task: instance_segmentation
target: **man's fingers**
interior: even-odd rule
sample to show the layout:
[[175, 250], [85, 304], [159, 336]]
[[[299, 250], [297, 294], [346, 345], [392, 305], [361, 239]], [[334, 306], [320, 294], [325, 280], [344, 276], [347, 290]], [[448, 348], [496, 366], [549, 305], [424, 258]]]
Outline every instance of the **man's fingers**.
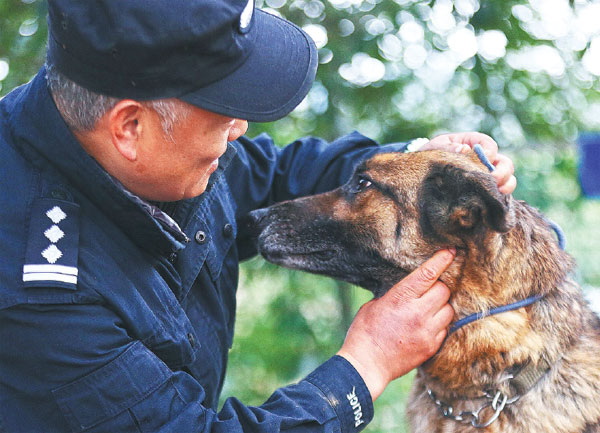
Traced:
[[464, 132], [458, 133], [448, 134], [452, 142], [465, 144], [472, 148], [477, 144], [480, 144], [484, 151], [487, 157], [493, 162], [496, 158], [498, 147], [497, 143], [489, 136], [485, 134], [478, 132]]
[[443, 283], [437, 280], [430, 289], [421, 296], [422, 303], [429, 312], [435, 313], [439, 311], [443, 306], [447, 304], [448, 300], [450, 299], [451, 293], [447, 286]]
[[452, 307], [447, 303], [431, 320], [434, 332], [438, 330], [433, 340], [432, 344], [433, 348], [432, 352], [434, 353], [437, 352], [443, 343], [448, 333], [448, 328], [454, 316], [454, 311]]
[[497, 154], [496, 159], [492, 162], [495, 167], [492, 173], [497, 182], [498, 186], [502, 186], [507, 183], [514, 172], [514, 167], [513, 163], [510, 158], [506, 156], [501, 154]]
[[454, 316], [454, 310], [450, 304], [446, 304], [433, 316], [432, 321], [437, 327], [446, 329], [450, 324]]
[[499, 187], [499, 191], [504, 194], [511, 194], [516, 188], [517, 184], [517, 180], [515, 176], [513, 174], [505, 184]]
[[509, 194], [513, 192], [517, 185], [517, 181], [514, 175], [514, 165], [511, 159], [506, 156], [498, 153], [496, 159], [493, 163], [495, 168], [492, 174], [498, 185], [500, 192], [505, 194]]
[[485, 134], [477, 132], [470, 132], [468, 133], [463, 133], [463, 143], [467, 143], [472, 149], [476, 144], [480, 144], [484, 151], [484, 152], [490, 161], [495, 161], [497, 157], [498, 147], [497, 143], [489, 136]]
[[456, 253], [455, 250], [449, 250], [445, 249], [437, 252], [429, 259], [410, 274], [390, 289], [386, 295], [392, 296], [401, 301], [418, 298], [428, 291], [437, 280], [442, 273], [447, 269], [454, 259]]
[[437, 347], [438, 349], [438, 351], [445, 339], [447, 334], [447, 331], [448, 330], [444, 329], [443, 330], [439, 332], [435, 338], [434, 343]]

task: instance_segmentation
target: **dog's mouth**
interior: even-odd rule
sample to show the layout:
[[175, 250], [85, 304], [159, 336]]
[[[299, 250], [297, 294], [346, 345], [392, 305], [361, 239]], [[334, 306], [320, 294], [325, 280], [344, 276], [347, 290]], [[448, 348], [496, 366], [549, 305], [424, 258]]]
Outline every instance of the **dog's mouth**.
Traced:
[[314, 261], [323, 263], [332, 260], [336, 255], [336, 251], [332, 249], [324, 249], [305, 251], [301, 252], [297, 251], [287, 251], [276, 249], [269, 249], [261, 248], [260, 253], [268, 260], [274, 263], [291, 265], [296, 264], [314, 262]]
[[308, 250], [303, 250], [297, 245], [290, 247], [287, 243], [283, 249], [281, 243], [274, 244], [267, 242], [259, 243], [259, 252], [267, 260], [272, 263], [289, 268], [325, 275], [357, 285], [373, 292], [376, 297], [380, 297], [391, 287], [407, 275], [409, 271], [393, 265], [388, 265], [380, 257], [369, 259], [367, 254], [357, 254], [362, 260], [353, 261], [351, 257], [345, 255], [343, 249], [323, 248], [324, 247]]
[[331, 249], [326, 249], [324, 250], [319, 250], [311, 251], [304, 253], [291, 254], [291, 256], [297, 256], [301, 258], [303, 257], [315, 259], [319, 261], [324, 262], [328, 261], [334, 258], [336, 254], [336, 251]]

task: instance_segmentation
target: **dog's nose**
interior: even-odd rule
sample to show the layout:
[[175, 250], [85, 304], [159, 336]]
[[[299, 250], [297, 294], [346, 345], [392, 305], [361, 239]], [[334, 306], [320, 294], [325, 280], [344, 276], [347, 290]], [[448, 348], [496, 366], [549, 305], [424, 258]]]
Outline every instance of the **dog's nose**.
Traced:
[[266, 216], [269, 210], [266, 209], [259, 209], [251, 212], [242, 217], [237, 224], [242, 235], [247, 237], [254, 238], [258, 237], [263, 229], [263, 226], [266, 220]]
[[264, 228], [265, 221], [267, 220], [266, 216], [268, 212], [266, 209], [259, 209], [242, 216], [238, 221], [238, 240], [244, 240], [240, 243], [248, 242], [252, 243], [257, 241], [259, 236]]
[[261, 222], [263, 221], [268, 212], [268, 208], [261, 208], [263, 209], [258, 209], [253, 211], [248, 214], [248, 224], [252, 225], [256, 227], [260, 227]]

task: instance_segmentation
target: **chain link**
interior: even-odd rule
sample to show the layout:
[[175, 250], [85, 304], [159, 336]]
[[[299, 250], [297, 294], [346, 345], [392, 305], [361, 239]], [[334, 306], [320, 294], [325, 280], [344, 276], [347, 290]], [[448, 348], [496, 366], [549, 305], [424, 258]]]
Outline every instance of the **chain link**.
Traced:
[[[438, 399], [435, 393], [431, 390], [427, 388], [427, 393], [431, 399], [438, 408], [441, 414], [445, 417], [464, 424], [470, 424], [476, 428], [483, 428], [487, 427], [497, 420], [499, 416], [506, 406], [515, 402], [520, 398], [520, 394], [510, 398], [499, 390], [494, 393], [486, 393], [483, 398], [488, 400], [480, 407], [474, 411], [462, 411], [455, 415], [455, 407]], [[487, 419], [484, 416], [484, 412], [492, 412]], [[491, 409], [486, 411], [487, 408]]]

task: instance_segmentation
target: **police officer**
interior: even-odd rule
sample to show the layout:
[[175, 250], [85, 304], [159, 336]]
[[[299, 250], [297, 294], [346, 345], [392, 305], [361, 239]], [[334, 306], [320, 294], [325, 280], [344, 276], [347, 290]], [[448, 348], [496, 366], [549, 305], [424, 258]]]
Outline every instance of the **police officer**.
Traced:
[[[356, 132], [329, 144], [314, 138], [301, 139], [281, 150], [264, 134], [253, 140], [244, 137], [248, 121], [270, 121], [285, 116], [304, 98], [313, 80], [317, 63], [316, 48], [307, 36], [291, 23], [254, 8], [253, 0], [87, 1], [49, 0], [48, 63], [31, 82], [14, 90], [0, 102], [0, 215], [0, 430], [11, 432], [110, 432], [149, 431], [190, 432], [359, 431], [373, 418], [373, 402], [390, 381], [425, 361], [440, 345], [452, 316], [448, 289], [437, 279], [453, 258], [453, 251], [439, 252], [380, 299], [366, 304], [359, 312], [340, 351], [299, 383], [278, 389], [262, 407], [247, 407], [235, 398], [228, 399], [220, 412], [216, 411], [233, 332], [238, 261], [255, 254], [254, 247], [239, 239], [236, 218], [254, 209], [297, 196], [328, 190], [344, 182], [357, 161], [378, 151], [403, 150], [399, 143], [380, 147]], [[437, 137], [426, 146], [451, 149], [481, 141], [497, 165], [494, 173], [505, 192], [515, 189], [511, 161], [497, 154], [497, 146], [489, 137], [474, 133]]]

